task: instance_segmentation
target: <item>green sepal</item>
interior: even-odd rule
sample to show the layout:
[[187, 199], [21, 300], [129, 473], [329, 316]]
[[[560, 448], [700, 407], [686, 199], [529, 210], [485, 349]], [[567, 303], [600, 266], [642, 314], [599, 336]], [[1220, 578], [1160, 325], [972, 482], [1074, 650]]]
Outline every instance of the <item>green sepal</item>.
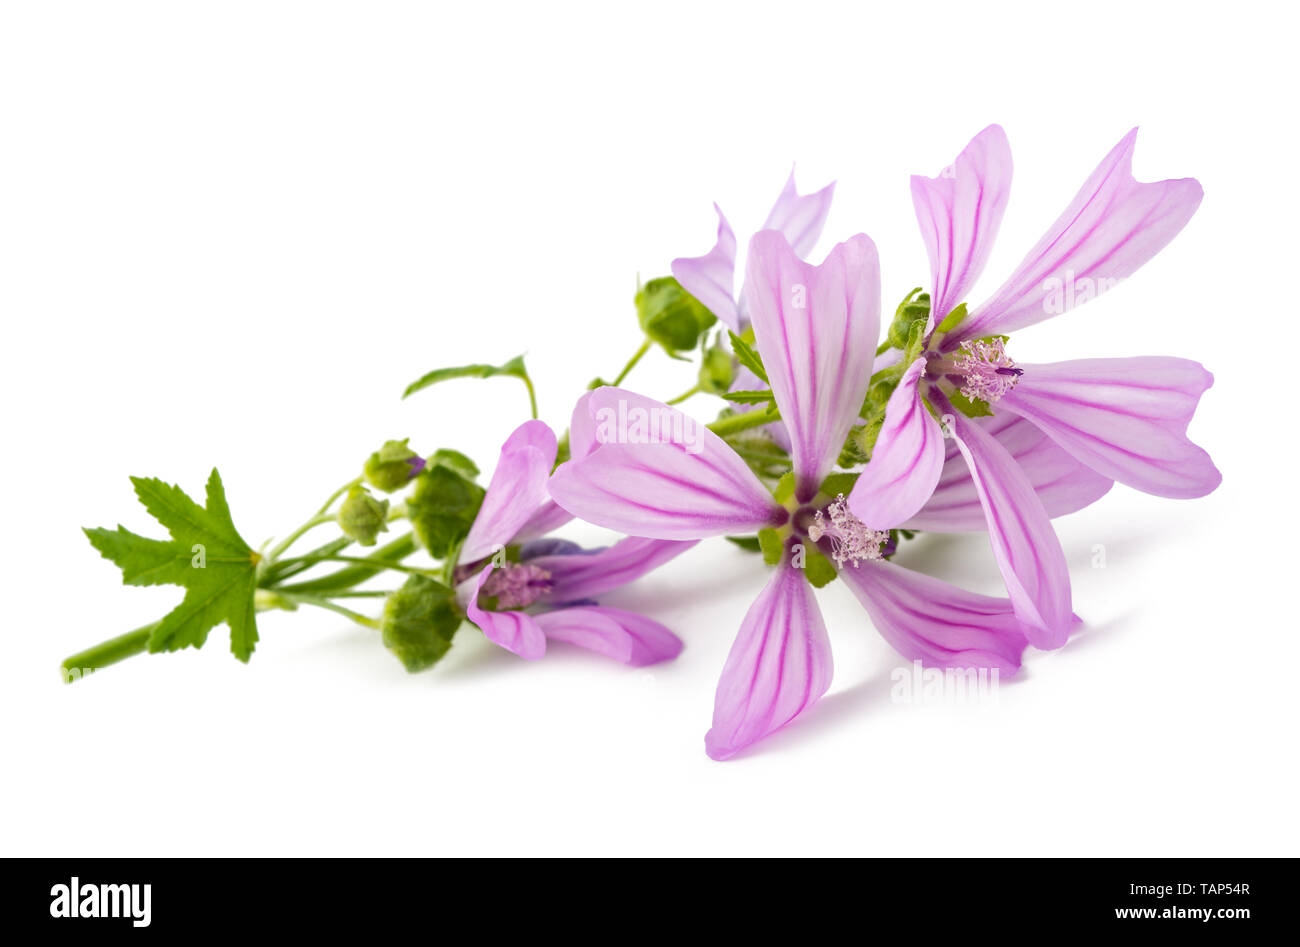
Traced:
[[730, 331], [729, 336], [734, 354], [740, 363], [764, 382], [770, 383], [759, 353], [743, 338]]
[[956, 328], [967, 317], [967, 303], [961, 303], [949, 313], [944, 318], [935, 329], [936, 334], [940, 334], [949, 332]]
[[345, 535], [365, 547], [374, 546], [378, 535], [387, 531], [388, 499], [377, 500], [362, 485], [354, 485], [350, 489], [337, 514], [337, 521], [340, 528]]
[[985, 417], [992, 416], [994, 412], [988, 402], [981, 399], [970, 399], [959, 391], [953, 391], [948, 397], [954, 407], [967, 417]]
[[795, 477], [793, 471], [787, 471], [780, 479], [774, 493], [774, 497], [778, 503], [783, 504], [787, 502], [794, 494], [795, 490]]
[[388, 596], [379, 623], [384, 646], [394, 653], [410, 673], [425, 670], [439, 661], [449, 650], [454, 636], [464, 616], [457, 604], [454, 590], [444, 584], [424, 575], [411, 575], [400, 588]]
[[784, 549], [784, 541], [776, 529], [768, 527], [758, 531], [757, 538], [765, 563], [769, 565], [777, 565], [781, 560]]
[[850, 494], [860, 475], [860, 472], [833, 472], [826, 477], [819, 488], [819, 493], [832, 499], [842, 494], [846, 496]]
[[440, 465], [447, 467], [468, 480], [476, 480], [480, 473], [479, 469], [469, 457], [452, 449], [443, 448], [437, 450], [428, 460], [428, 466]]
[[716, 316], [681, 286], [675, 278], [669, 276], [651, 280], [638, 289], [635, 300], [639, 323], [646, 336], [659, 344], [671, 355], [692, 350], [698, 345], [701, 337], [716, 321]]
[[727, 541], [748, 552], [759, 553], [763, 551], [759, 538], [756, 536], [724, 536]]
[[804, 573], [810, 583], [816, 588], [823, 588], [837, 577], [836, 569], [829, 559], [810, 543], [805, 543], [804, 548]]
[[416, 478], [414, 492], [407, 502], [407, 514], [417, 539], [433, 558], [442, 559], [467, 536], [484, 498], [485, 490], [450, 467], [440, 464], [425, 468]]

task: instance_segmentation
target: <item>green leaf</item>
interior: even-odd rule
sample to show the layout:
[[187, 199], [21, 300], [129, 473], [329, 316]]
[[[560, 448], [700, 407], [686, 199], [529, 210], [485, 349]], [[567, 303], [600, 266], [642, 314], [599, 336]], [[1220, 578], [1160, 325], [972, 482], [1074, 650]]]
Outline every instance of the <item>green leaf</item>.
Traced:
[[806, 578], [816, 588], [823, 588], [837, 577], [837, 573], [830, 560], [810, 543], [804, 546], [804, 570]]
[[91, 544], [105, 557], [122, 568], [124, 583], [134, 585], [173, 584], [187, 590], [182, 602], [162, 619], [150, 634], [148, 649], [151, 653], [203, 646], [210, 630], [223, 621], [231, 629], [231, 650], [239, 660], [247, 662], [258, 640], [253, 599], [257, 584], [256, 568], [261, 557], [244, 542], [233, 525], [219, 473], [214, 468], [206, 486], [206, 506], [199, 506], [178, 487], [153, 478], [131, 478], [138, 498], [153, 517], [170, 532], [171, 541], [161, 541], [139, 536], [120, 526], [115, 530], [85, 529]]
[[520, 379], [528, 390], [533, 417], [538, 416], [532, 382], [524, 364], [524, 356], [520, 355], [499, 366], [484, 364], [477, 364], [433, 370], [408, 386], [402, 396], [404, 398], [440, 382], [462, 378], [479, 378], [483, 379], [500, 376], [514, 377]]
[[703, 335], [716, 321], [715, 315], [681, 286], [675, 278], [669, 276], [651, 280], [638, 289], [635, 300], [639, 323], [646, 336], [661, 345], [670, 355], [693, 350]]
[[758, 536], [725, 536], [724, 538], [738, 547], [746, 551], [756, 553], [762, 552], [762, 547]]
[[482, 503], [485, 492], [483, 488], [451, 468], [440, 464], [426, 468], [417, 477], [414, 491], [407, 503], [408, 518], [418, 539], [433, 558], [442, 559], [466, 537]]
[[725, 392], [720, 396], [729, 401], [745, 404], [755, 404], [773, 402], [775, 397], [769, 388], [764, 390], [749, 390]]
[[777, 530], [767, 527], [758, 532], [757, 537], [764, 560], [769, 565], [775, 565], [779, 563], [783, 555], [784, 543]]
[[744, 339], [734, 333], [728, 332], [733, 350], [739, 362], [764, 382], [770, 382], [760, 357], [756, 350], [749, 345]]
[[380, 623], [383, 644], [396, 655], [410, 673], [429, 668], [443, 657], [450, 648], [452, 640], [464, 617], [456, 602], [454, 590], [427, 576], [412, 574], [400, 588], [388, 596]]

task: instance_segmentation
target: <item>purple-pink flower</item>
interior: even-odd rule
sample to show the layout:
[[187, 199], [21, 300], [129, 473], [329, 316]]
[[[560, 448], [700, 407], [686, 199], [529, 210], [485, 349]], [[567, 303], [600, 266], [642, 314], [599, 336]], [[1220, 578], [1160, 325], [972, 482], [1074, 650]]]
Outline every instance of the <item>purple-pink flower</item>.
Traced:
[[[750, 324], [743, 292], [738, 300], [734, 290], [737, 241], [731, 226], [716, 202], [714, 208], [719, 220], [715, 245], [706, 255], [692, 258], [678, 258], [672, 261], [671, 271], [680, 284], [720, 319], [732, 331], [739, 334]], [[781, 231], [800, 258], [806, 258], [820, 236], [829, 212], [835, 186], [834, 182], [812, 194], [801, 195], [797, 192], [793, 170], [760, 229]]]
[[832, 660], [827, 632], [802, 563], [811, 550], [829, 557], [884, 637], [905, 657], [941, 667], [985, 667], [1013, 673], [1027, 644], [1010, 602], [965, 591], [881, 559], [884, 535], [863, 525], [846, 510], [843, 497], [823, 493], [823, 484], [859, 415], [874, 360], [880, 313], [879, 269], [875, 245], [863, 234], [835, 247], [819, 267], [804, 263], [782, 233], [764, 230], [750, 241], [745, 302], [774, 395], [792, 440], [793, 489], [779, 501], [720, 436], [661, 403], [618, 388], [599, 388], [579, 400], [570, 428], [572, 458], [552, 475], [549, 492], [559, 505], [586, 520], [633, 535], [681, 540], [773, 529], [782, 546], [773, 575], [744, 618], [719, 682], [706, 751], [722, 760], [790, 722], [820, 698], [831, 682]]
[[[1064, 644], [1074, 623], [1065, 558], [1048, 518], [1081, 508], [1099, 498], [1116, 481], [1165, 497], [1198, 497], [1215, 489], [1221, 478], [1206, 452], [1187, 439], [1186, 428], [1212, 377], [1198, 362], [1163, 356], [1077, 360], [1050, 364], [1016, 363], [1007, 334], [1065, 311], [1116, 285], [1162, 249], [1186, 224], [1201, 201], [1202, 189], [1193, 178], [1139, 184], [1130, 171], [1137, 129], [1123, 138], [1090, 176], [1066, 210], [989, 300], [965, 313], [964, 302], [989, 256], [1008, 198], [1012, 165], [1005, 133], [996, 124], [982, 131], [939, 178], [912, 177], [912, 194], [932, 267], [931, 311], [921, 352], [906, 368], [890, 400], [872, 457], [848, 500], [851, 511], [868, 525], [904, 523], [916, 529], [959, 530], [986, 527], [1012, 601], [1034, 646], [1050, 649]], [[970, 417], [953, 404], [959, 397], [991, 413], [991, 417]]]
[[[628, 537], [605, 549], [583, 550], [570, 542], [539, 538], [573, 518], [549, 499], [546, 486], [558, 452], [556, 437], [545, 423], [533, 419], [520, 425], [505, 442], [479, 512], [461, 549], [458, 592], [468, 617], [492, 642], [529, 660], [544, 655], [547, 639], [562, 640], [637, 667], [676, 657], [683, 645], [666, 627], [634, 612], [598, 604], [593, 597], [628, 583], [684, 552], [695, 543]], [[480, 606], [480, 595], [492, 600], [492, 610]], [[506, 547], [517, 547], [514, 556], [505, 555]]]

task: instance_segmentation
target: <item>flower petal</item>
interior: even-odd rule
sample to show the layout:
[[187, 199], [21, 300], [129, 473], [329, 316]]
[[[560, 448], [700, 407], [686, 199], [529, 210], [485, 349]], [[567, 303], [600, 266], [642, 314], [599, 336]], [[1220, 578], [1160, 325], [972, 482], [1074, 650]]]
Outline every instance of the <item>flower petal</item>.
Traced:
[[541, 555], [528, 559], [529, 563], [550, 572], [551, 589], [542, 599], [547, 603], [562, 603], [591, 598], [609, 590], [620, 587], [659, 567], [695, 545], [694, 541], [679, 541], [628, 537], [611, 546], [593, 553]]
[[705, 425], [668, 406], [623, 389], [604, 387], [590, 393], [586, 401], [590, 416], [583, 423], [596, 447], [585, 456], [569, 461], [556, 470], [549, 483], [550, 494], [558, 504], [581, 519], [633, 536], [685, 540], [750, 531], [770, 525], [785, 512], [740, 457]]
[[1025, 625], [1030, 642], [1040, 649], [1052, 649], [1065, 644], [1073, 624], [1069, 576], [1064, 554], [1044, 506], [1030, 482], [1008, 451], [985, 430], [953, 412], [952, 427], [957, 444], [969, 467], [988, 525], [991, 544], [1016, 614]]
[[518, 530], [511, 541], [520, 543], [542, 537], [568, 523], [573, 519], [572, 514], [555, 504], [553, 500], [548, 499], [540, 506]]
[[621, 609], [597, 606], [579, 606], [559, 609], [536, 616], [536, 621], [548, 638], [576, 645], [636, 667], [657, 663], [676, 657], [682, 649], [683, 642], [664, 626], [638, 614]]
[[716, 202], [714, 206], [719, 221], [715, 246], [706, 254], [699, 257], [673, 259], [671, 266], [672, 274], [682, 286], [733, 331], [738, 333], [742, 331], [734, 293], [734, 282], [737, 243], [733, 231]]
[[1218, 487], [1222, 477], [1206, 452], [1188, 439], [1185, 433], [1201, 395], [1213, 383], [1213, 376], [1197, 362], [1171, 357], [1140, 357], [1078, 360], [1042, 365], [1026, 365], [1017, 385], [999, 401], [999, 406], [1030, 420], [1070, 454], [1100, 474], [1140, 490], [1163, 497], [1188, 498], [1203, 496]]
[[832, 659], [828, 637], [810, 585], [800, 571], [786, 564], [777, 569], [746, 615], [726, 661], [715, 697], [713, 724], [705, 739], [707, 755], [720, 761], [789, 723], [824, 694], [832, 679]]
[[1011, 151], [1005, 133], [999, 125], [990, 125], [974, 137], [952, 165], [937, 177], [912, 176], [911, 183], [913, 201], [932, 269], [930, 325], [934, 326], [964, 300], [985, 266], [1001, 222], [1009, 196], [1012, 173]]
[[746, 288], [747, 310], [754, 323], [757, 345], [792, 442], [792, 456], [800, 499], [810, 499], [838, 455], [849, 430], [858, 417], [869, 380], [879, 330], [880, 308], [879, 263], [875, 246], [866, 235], [858, 235], [836, 246], [819, 267], [802, 262], [781, 234], [770, 230], [758, 233], [750, 243]]
[[489, 640], [525, 659], [534, 660], [543, 656], [546, 648], [546, 640], [541, 628], [533, 617], [521, 611], [511, 610], [491, 612], [481, 609], [477, 603], [478, 594], [496, 565], [489, 563], [478, 576], [457, 589], [468, 587], [462, 597], [468, 619], [481, 629]]
[[804, 258], [811, 252], [821, 234], [830, 209], [835, 186], [835, 181], [813, 194], [798, 195], [793, 167], [789, 178], [768, 215], [761, 230], [779, 230], [799, 257]]
[[[1076, 460], [1031, 423], [1009, 412], [999, 412], [993, 416], [970, 419], [968, 423], [982, 428], [1007, 450], [1030, 482], [1050, 517], [1054, 518], [1085, 508], [1108, 492], [1114, 482]], [[934, 493], [922, 509], [902, 526], [908, 529], [942, 532], [985, 531], [987, 522], [970, 470], [955, 441], [948, 438], [944, 465]]]
[[1056, 315], [1112, 287], [1115, 282], [1131, 275], [1180, 233], [1199, 205], [1203, 191], [1195, 179], [1175, 179], [1146, 184], [1135, 181], [1131, 169], [1137, 129], [1133, 129], [1105, 158], [1083, 186], [1069, 206], [991, 299], [974, 310], [968, 319], [953, 333], [952, 342], [991, 334], [1006, 333]]
[[919, 512], [934, 491], [944, 464], [945, 447], [942, 429], [922, 401], [919, 384], [926, 367], [926, 358], [918, 358], [907, 370], [889, 399], [884, 422], [872, 452], [871, 459], [860, 475], [849, 498], [849, 509], [868, 527], [884, 531], [897, 526]]
[[1012, 674], [1020, 667], [1022, 654], [1028, 643], [1009, 599], [975, 594], [934, 578], [887, 562], [866, 562], [855, 568], [842, 569], [840, 576], [867, 611], [877, 630], [903, 657], [939, 668], [996, 668], [1003, 673]]
[[507, 439], [501, 450], [499, 459], [480, 509], [461, 550], [461, 561], [471, 563], [510, 543], [519, 531], [547, 500], [546, 482], [556, 456], [557, 444], [554, 433], [543, 421], [529, 420], [520, 425]]

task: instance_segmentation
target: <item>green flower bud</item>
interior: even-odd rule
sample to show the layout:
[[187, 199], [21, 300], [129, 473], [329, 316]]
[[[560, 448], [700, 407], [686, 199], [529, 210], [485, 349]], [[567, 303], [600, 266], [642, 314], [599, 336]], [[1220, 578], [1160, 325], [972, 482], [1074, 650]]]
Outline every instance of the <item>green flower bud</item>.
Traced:
[[371, 454], [365, 463], [363, 472], [366, 480], [377, 489], [391, 493], [404, 487], [418, 471], [419, 455], [410, 449], [408, 445], [409, 438], [399, 441], [389, 440], [379, 450]]
[[734, 381], [735, 373], [735, 364], [731, 352], [716, 342], [704, 351], [698, 375], [699, 388], [704, 393], [719, 395], [727, 392]]
[[380, 627], [383, 644], [399, 658], [408, 671], [414, 672], [426, 669], [442, 658], [450, 648], [452, 639], [463, 618], [451, 588], [423, 575], [411, 575], [401, 588], [389, 595], [382, 614]]
[[345, 534], [363, 546], [374, 546], [379, 533], [387, 531], [388, 500], [376, 500], [363, 486], [357, 485], [352, 487], [339, 509], [338, 518], [339, 526]]
[[658, 343], [671, 354], [693, 350], [699, 342], [700, 338], [716, 321], [716, 316], [687, 291], [672, 277], [663, 277], [646, 282], [637, 292], [635, 302], [641, 328], [649, 338]]

